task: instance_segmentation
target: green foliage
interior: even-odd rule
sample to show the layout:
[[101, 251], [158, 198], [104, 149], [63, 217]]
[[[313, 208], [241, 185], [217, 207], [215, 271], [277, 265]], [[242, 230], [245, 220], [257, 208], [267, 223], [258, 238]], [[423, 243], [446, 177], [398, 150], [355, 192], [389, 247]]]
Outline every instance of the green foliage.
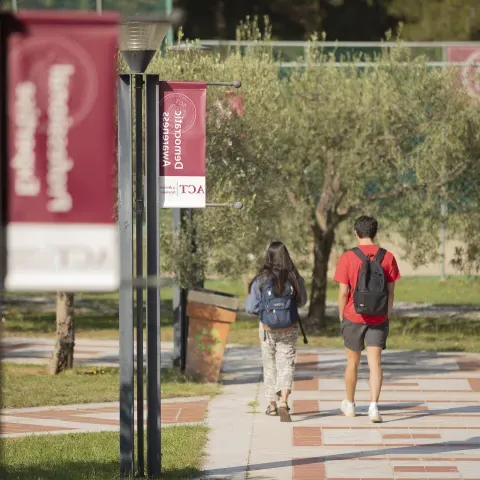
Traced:
[[480, 36], [480, 6], [477, 0], [392, 0], [388, 8], [389, 13], [405, 22], [404, 38], [408, 40], [423, 41], [461, 41], [478, 40]]
[[[344, 56], [339, 67], [336, 52], [325, 52], [317, 38], [312, 38], [303, 67], [281, 80], [278, 75], [279, 66], [269, 45], [270, 29], [262, 33], [255, 19], [240, 26], [236, 37], [256, 41], [256, 48], [233, 48], [226, 57], [204, 54], [194, 45], [185, 54], [167, 50], [165, 57], [157, 56], [149, 71], [161, 73], [162, 78], [213, 81], [242, 80], [242, 87], [238, 92], [213, 87], [208, 90], [207, 130], [208, 140], [207, 196], [209, 202], [244, 201], [245, 209], [240, 212], [224, 209], [207, 209], [197, 213], [183, 238], [176, 240], [168, 223], [163, 224], [162, 245], [164, 268], [178, 272], [184, 284], [195, 284], [194, 272], [206, 269], [207, 273], [235, 276], [254, 269], [267, 243], [276, 238], [286, 241], [297, 258], [305, 258], [311, 245], [311, 230], [316, 224], [323, 232], [334, 231], [341, 242], [341, 223], [363, 212], [379, 216], [384, 231], [391, 229], [404, 237], [408, 257], [416, 266], [434, 260], [438, 255], [439, 230], [441, 225], [440, 202], [457, 205], [449, 221], [464, 226], [456, 230], [467, 243], [468, 255], [472, 256], [472, 227], [467, 227], [469, 216], [479, 201], [479, 188], [472, 178], [479, 178], [480, 114], [477, 103], [458, 87], [457, 72], [450, 68], [438, 69], [426, 68], [426, 58], [415, 56], [399, 42], [397, 48], [382, 51], [369, 66], [357, 68], [355, 55]], [[190, 252], [193, 231], [197, 232], [199, 254]], [[242, 102], [243, 109], [232, 108], [232, 100]], [[469, 184], [468, 199], [458, 195]]]
[[[216, 203], [242, 201], [245, 207], [241, 212], [225, 208], [208, 208], [194, 216], [194, 221], [182, 238], [174, 242], [169, 220], [162, 223], [162, 250], [165, 269], [179, 272], [182, 284], [195, 284], [196, 273], [203, 268], [222, 275], [235, 275], [256, 268], [257, 257], [271, 240], [279, 238], [295, 248], [296, 243], [303, 249], [305, 239], [298, 236], [302, 229], [301, 225], [296, 225], [295, 216], [298, 212], [285, 194], [284, 184], [285, 176], [283, 171], [285, 162], [279, 155], [282, 149], [283, 138], [282, 125], [279, 121], [279, 108], [283, 85], [278, 81], [277, 68], [269, 48], [248, 49], [244, 55], [234, 50], [224, 61], [218, 56], [203, 55], [197, 48], [182, 54], [168, 49], [164, 57], [158, 56], [150, 65], [150, 72], [160, 72], [162, 79], [216, 81], [242, 80], [242, 87], [237, 91], [220, 87], [208, 88], [207, 119], [207, 202]], [[239, 37], [252, 36], [260, 42], [270, 37], [267, 29], [265, 38], [253, 21], [239, 28]], [[192, 231], [197, 231], [198, 251], [208, 254], [208, 258], [190, 252]], [[240, 101], [241, 108], [231, 108]]]

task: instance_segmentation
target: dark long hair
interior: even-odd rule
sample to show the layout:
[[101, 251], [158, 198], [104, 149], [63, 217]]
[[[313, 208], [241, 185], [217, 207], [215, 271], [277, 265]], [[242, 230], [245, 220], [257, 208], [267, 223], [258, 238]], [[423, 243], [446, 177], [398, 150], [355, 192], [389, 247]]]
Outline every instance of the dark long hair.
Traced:
[[270, 244], [267, 250], [264, 263], [259, 272], [249, 285], [249, 291], [255, 280], [259, 279], [261, 288], [269, 280], [273, 281], [275, 295], [279, 296], [283, 295], [287, 281], [290, 283], [293, 288], [295, 297], [300, 296], [300, 288], [299, 281], [300, 275], [291, 258], [286, 246], [281, 241], [275, 241]]

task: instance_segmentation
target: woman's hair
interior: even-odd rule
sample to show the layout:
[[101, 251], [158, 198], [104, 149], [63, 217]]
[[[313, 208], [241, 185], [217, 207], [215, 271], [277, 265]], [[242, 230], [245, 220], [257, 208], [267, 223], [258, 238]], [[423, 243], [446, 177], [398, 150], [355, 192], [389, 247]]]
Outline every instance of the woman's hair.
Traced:
[[260, 289], [269, 280], [273, 280], [274, 291], [275, 295], [279, 296], [283, 295], [286, 283], [289, 282], [293, 288], [295, 297], [300, 296], [300, 290], [299, 281], [300, 275], [291, 258], [286, 246], [281, 241], [275, 241], [270, 244], [266, 253], [264, 263], [256, 277], [250, 282], [249, 291], [254, 281], [258, 279], [260, 283]]

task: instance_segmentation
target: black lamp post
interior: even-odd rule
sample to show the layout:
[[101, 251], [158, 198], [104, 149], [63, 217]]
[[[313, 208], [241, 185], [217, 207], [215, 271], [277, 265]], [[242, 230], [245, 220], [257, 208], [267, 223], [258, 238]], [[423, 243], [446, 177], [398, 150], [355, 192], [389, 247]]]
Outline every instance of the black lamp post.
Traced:
[[[147, 277], [159, 277], [159, 244], [158, 197], [159, 167], [157, 159], [157, 132], [158, 75], [144, 73], [153, 57], [160, 47], [170, 27], [181, 20], [182, 12], [176, 10], [169, 16], [132, 16], [122, 23], [120, 37], [120, 50], [132, 73], [120, 75], [118, 116], [119, 128], [119, 212], [121, 261], [123, 278], [133, 278], [133, 251], [135, 251], [135, 310], [132, 283], [121, 286], [119, 304], [120, 334], [120, 468], [122, 477], [130, 477], [134, 471], [133, 448], [134, 417], [133, 413], [134, 333], [134, 316], [136, 321], [137, 377], [137, 435], [138, 475], [144, 476], [144, 449], [143, 340], [144, 312], [143, 229], [144, 213], [146, 209], [147, 239]], [[147, 476], [161, 476], [160, 389], [160, 296], [159, 285], [148, 283], [146, 307], [147, 333]], [[135, 147], [135, 181], [133, 177], [132, 148], [132, 124], [134, 125]], [[133, 245], [133, 185], [135, 185], [135, 249]], [[132, 86], [134, 91], [135, 122], [132, 117]], [[144, 187], [147, 192], [144, 203]], [[145, 126], [143, 112], [145, 104]]]

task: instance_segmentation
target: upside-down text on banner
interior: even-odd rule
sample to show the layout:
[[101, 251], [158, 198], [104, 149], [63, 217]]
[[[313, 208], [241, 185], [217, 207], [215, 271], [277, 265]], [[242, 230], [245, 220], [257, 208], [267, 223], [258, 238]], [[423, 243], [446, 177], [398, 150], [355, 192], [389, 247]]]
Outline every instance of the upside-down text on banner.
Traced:
[[7, 290], [77, 291], [117, 289], [119, 284], [118, 230], [114, 218], [114, 196], [115, 128], [114, 119], [118, 18], [116, 14], [101, 15], [75, 12], [22, 12], [18, 16], [27, 31], [12, 36], [8, 61], [9, 96], [8, 102], [9, 124], [9, 184], [7, 246], [8, 251], [6, 286]]
[[206, 201], [206, 185], [205, 181], [206, 163], [206, 83], [198, 82], [169, 82], [161, 81], [159, 87], [160, 92], [159, 103], [160, 146], [159, 150], [160, 172], [160, 205], [164, 208], [204, 208]]

